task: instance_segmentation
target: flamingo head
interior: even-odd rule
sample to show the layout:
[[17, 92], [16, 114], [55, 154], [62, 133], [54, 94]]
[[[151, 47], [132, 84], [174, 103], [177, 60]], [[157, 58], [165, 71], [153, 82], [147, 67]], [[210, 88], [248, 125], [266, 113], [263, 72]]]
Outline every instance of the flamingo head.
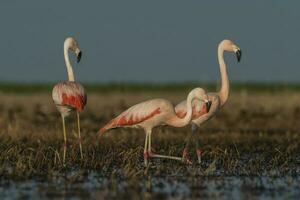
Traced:
[[209, 98], [204, 89], [200, 88], [197, 88], [193, 89], [191, 93], [192, 93], [194, 98], [198, 99], [200, 101], [205, 103], [206, 108], [206, 112], [209, 112], [212, 102], [209, 99]]
[[75, 52], [77, 59], [77, 63], [79, 63], [81, 59], [82, 55], [82, 51], [79, 49], [78, 48]]
[[236, 53], [237, 61], [240, 62], [242, 54], [242, 52], [240, 48], [236, 46], [234, 48], [235, 55]]
[[210, 110], [212, 103], [212, 101], [207, 101], [206, 103], [205, 101], [206, 109], [207, 114]]
[[230, 40], [226, 39], [224, 40], [220, 43], [219, 47], [222, 47], [223, 50], [230, 52], [234, 52], [236, 55], [238, 63], [239, 62], [240, 62], [242, 54], [242, 53], [241, 49]]
[[77, 63], [79, 63], [81, 59], [82, 55], [82, 51], [81, 51], [77, 41], [72, 37], [68, 37], [65, 41], [64, 46], [68, 49], [69, 49], [75, 53], [77, 59]]

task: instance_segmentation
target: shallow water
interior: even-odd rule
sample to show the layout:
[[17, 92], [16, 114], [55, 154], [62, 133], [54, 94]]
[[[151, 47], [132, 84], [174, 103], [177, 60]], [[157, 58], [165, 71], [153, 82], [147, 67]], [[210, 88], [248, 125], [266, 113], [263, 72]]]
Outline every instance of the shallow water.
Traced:
[[103, 177], [92, 171], [86, 175], [72, 171], [71, 175], [53, 177], [49, 180], [39, 180], [35, 179], [25, 180], [0, 180], [0, 199], [69, 199], [104, 199], [111, 198], [115, 199], [126, 198], [137, 199], [146, 198], [175, 199], [191, 198], [220, 199], [285, 199], [298, 199], [300, 192], [300, 178], [296, 177], [246, 177], [228, 176], [212, 177], [208, 176], [188, 177], [190, 178], [174, 176], [158, 177], [149, 176], [144, 179], [122, 179], [111, 177]]

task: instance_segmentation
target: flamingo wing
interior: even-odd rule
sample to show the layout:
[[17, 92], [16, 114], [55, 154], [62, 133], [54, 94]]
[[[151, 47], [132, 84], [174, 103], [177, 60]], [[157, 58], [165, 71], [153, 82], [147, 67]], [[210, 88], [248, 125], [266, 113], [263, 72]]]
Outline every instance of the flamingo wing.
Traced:
[[52, 96], [54, 101], [56, 105], [67, 106], [77, 110], [82, 111], [87, 101], [87, 96], [84, 90], [84, 89], [79, 83], [75, 82], [69, 82], [65, 81], [67, 82], [61, 82], [56, 85], [53, 89]]
[[128, 109], [115, 118], [110, 121], [110, 122], [100, 129], [100, 134], [101, 134], [107, 131], [107, 130], [119, 127], [126, 126], [132, 126], [137, 125], [161, 113], [160, 99], [156, 99], [144, 102], [143, 102], [133, 106]]

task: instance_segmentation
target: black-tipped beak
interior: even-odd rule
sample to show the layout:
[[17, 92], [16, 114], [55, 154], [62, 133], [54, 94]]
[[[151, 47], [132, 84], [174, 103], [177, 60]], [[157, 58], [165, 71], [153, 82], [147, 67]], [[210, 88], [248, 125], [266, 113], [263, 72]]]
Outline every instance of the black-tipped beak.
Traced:
[[79, 53], [77, 55], [77, 63], [79, 63], [81, 59], [82, 55], [82, 52], [80, 50]]
[[212, 102], [210, 101], [205, 102], [206, 104], [206, 111], [207, 113], [211, 110], [210, 109]]
[[237, 59], [237, 61], [240, 62], [242, 54], [241, 50], [239, 49], [235, 52]]

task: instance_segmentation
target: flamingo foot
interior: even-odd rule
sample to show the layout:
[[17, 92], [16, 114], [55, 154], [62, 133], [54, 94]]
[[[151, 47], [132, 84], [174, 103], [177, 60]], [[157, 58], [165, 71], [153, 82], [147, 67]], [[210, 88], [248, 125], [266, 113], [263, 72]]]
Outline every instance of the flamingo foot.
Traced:
[[198, 159], [198, 164], [201, 164], [202, 160], [201, 159], [204, 151], [200, 149], [197, 149], [196, 152]]
[[190, 165], [192, 165], [193, 164], [191, 160], [189, 159], [188, 154], [188, 148], [184, 148], [182, 157], [182, 161], [187, 164]]

